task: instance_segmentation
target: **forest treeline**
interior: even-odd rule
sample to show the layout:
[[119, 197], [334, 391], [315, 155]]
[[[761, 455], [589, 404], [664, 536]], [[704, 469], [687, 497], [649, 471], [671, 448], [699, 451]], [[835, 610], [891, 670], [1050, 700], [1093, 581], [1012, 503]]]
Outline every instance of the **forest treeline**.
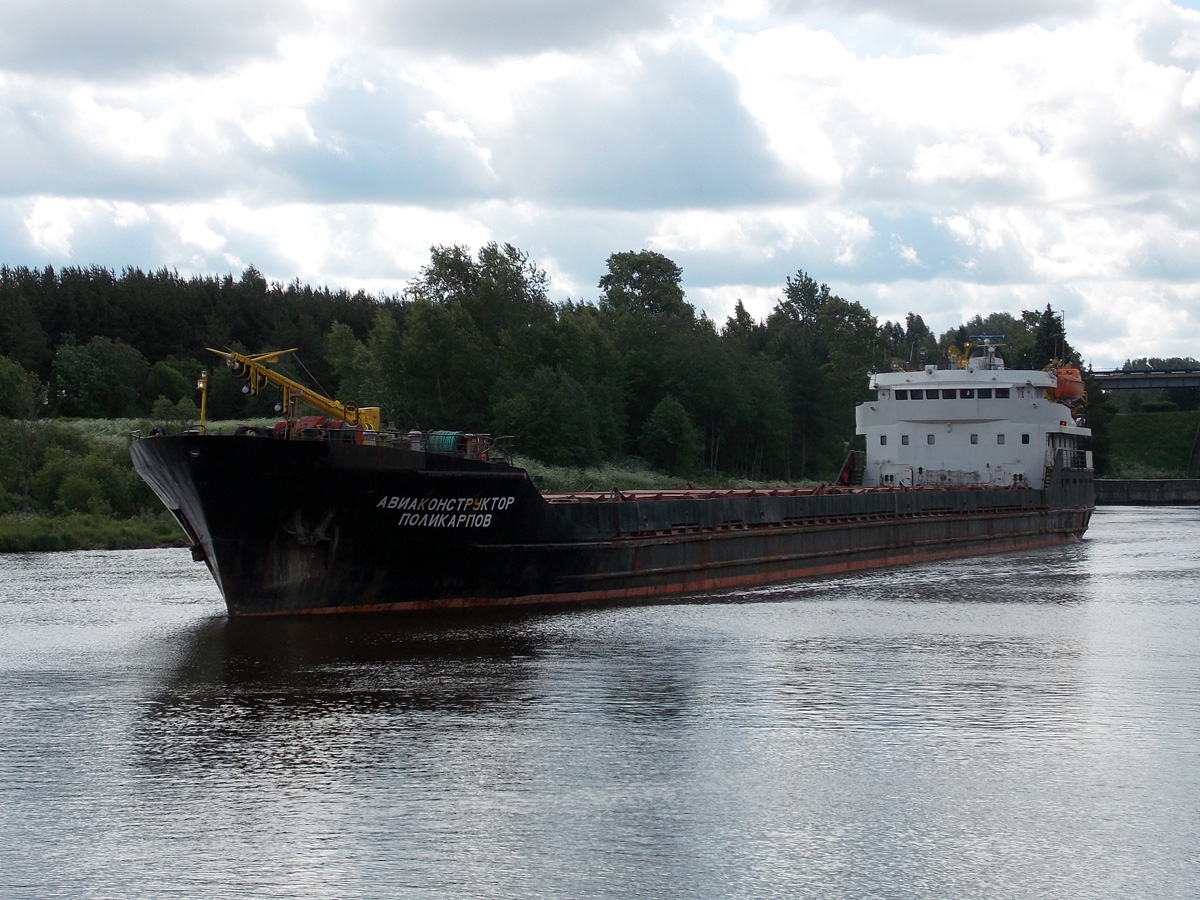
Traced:
[[18, 420], [41, 416], [186, 419], [194, 414], [197, 377], [203, 367], [210, 371], [209, 417], [228, 419], [272, 415], [273, 397], [243, 398], [239, 383], [204, 347], [256, 351], [297, 348], [287, 373], [343, 400], [382, 407], [383, 421], [402, 429], [452, 429], [512, 435], [518, 453], [556, 465], [587, 465], [635, 454], [668, 471], [725, 473], [759, 479], [827, 478], [837, 470], [854, 431], [854, 404], [867, 398], [868, 371], [935, 361], [976, 334], [1005, 335], [1009, 365], [1043, 367], [1053, 358], [1079, 359], [1064, 338], [1061, 319], [1050, 310], [996, 313], [935, 337], [918, 314], [880, 323], [864, 305], [839, 296], [801, 270], [786, 278], [771, 314], [757, 321], [739, 301], [728, 320], [716, 323], [686, 300], [680, 267], [662, 254], [644, 250], [611, 254], [595, 302], [551, 301], [546, 274], [522, 250], [493, 242], [475, 252], [460, 246], [435, 247], [421, 273], [397, 296], [380, 296], [269, 282], [251, 266], [237, 278], [95, 268], [0, 268], [0, 413]]

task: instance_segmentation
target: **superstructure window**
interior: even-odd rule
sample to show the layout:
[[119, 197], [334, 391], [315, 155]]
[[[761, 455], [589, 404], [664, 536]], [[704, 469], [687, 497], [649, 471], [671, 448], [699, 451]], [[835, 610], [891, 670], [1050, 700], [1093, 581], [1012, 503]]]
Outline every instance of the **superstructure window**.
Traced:
[[995, 395], [997, 399], [1008, 399], [1010, 396], [1010, 388], [996, 388], [995, 391]]
[[900, 400], [907, 400], [909, 396], [909, 391], [906, 389], [896, 389], [894, 393], [895, 399]]
[[909, 436], [906, 434], [901, 436], [901, 444], [906, 446], [909, 445]]
[[955, 399], [957, 395], [957, 391], [954, 389], [943, 389], [941, 393], [943, 399]]
[[978, 434], [970, 434], [970, 442], [972, 445], [976, 445], [979, 443]]
[[887, 445], [887, 435], [883, 433], [880, 437], [880, 445], [883, 446]]
[[1021, 442], [1026, 445], [1030, 444], [1030, 434], [1024, 433], [1022, 435]]
[[975, 389], [960, 389], [960, 397], [963, 399], [973, 399], [975, 395]]
[[1005, 444], [1005, 434], [997, 434], [997, 445], [1001, 445]]
[[979, 399], [992, 399], [992, 389], [988, 388], [982, 388], [978, 390], [978, 395]]
[[927, 444], [932, 445], [935, 443], [935, 434], [927, 434]]

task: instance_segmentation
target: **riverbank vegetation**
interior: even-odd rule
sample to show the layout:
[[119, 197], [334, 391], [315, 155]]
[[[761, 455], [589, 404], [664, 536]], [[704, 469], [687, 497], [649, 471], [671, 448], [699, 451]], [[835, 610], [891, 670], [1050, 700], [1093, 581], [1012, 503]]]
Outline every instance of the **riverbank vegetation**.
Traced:
[[547, 276], [525, 253], [509, 245], [488, 244], [475, 254], [462, 247], [434, 247], [427, 266], [399, 295], [379, 297], [300, 285], [271, 284], [251, 267], [239, 277], [189, 277], [168, 271], [0, 268], [0, 386], [32, 377], [21, 418], [42, 388], [41, 414], [93, 418], [156, 418], [181, 423], [195, 417], [195, 382], [202, 368], [210, 369], [209, 414], [214, 417], [270, 416], [276, 397], [243, 398], [240, 384], [204, 347], [258, 350], [296, 348], [288, 373], [331, 396], [382, 407], [384, 422], [400, 428], [451, 429], [511, 434], [519, 451], [552, 466], [594, 467], [633, 455], [676, 476], [792, 481], [836, 474], [854, 434], [854, 403], [867, 398], [867, 371], [943, 360], [973, 334], [1004, 334], [1009, 364], [1043, 366], [1053, 358], [1074, 358], [1058, 317], [1048, 310], [978, 317], [936, 338], [917, 313], [882, 323], [861, 303], [838, 296], [802, 270], [784, 279], [775, 308], [759, 321], [739, 302], [724, 323], [712, 320], [685, 298], [680, 267], [663, 255], [645, 250], [611, 254], [594, 299], [553, 301]]
[[50, 514], [33, 514], [9, 513], [0, 515], [0, 552], [29, 552], [95, 549], [113, 550], [158, 547], [185, 547], [188, 543], [183, 531], [168, 512], [161, 509], [154, 512], [144, 512], [127, 519], [118, 519], [109, 515], [85, 513]]
[[187, 545], [183, 532], [133, 470], [127, 448], [130, 430], [149, 426], [149, 421], [116, 420], [70, 421], [27, 419], [0, 421], [0, 552], [70, 549], [118, 549], [139, 547]]
[[1114, 417], [1109, 427], [1110, 455], [1103, 477], [1136, 479], [1147, 478], [1183, 478], [1188, 476], [1189, 463], [1200, 426], [1200, 412], [1155, 408], [1151, 401], [1151, 410], [1121, 414]]
[[[663, 255], [643, 250], [610, 255], [596, 298], [551, 300], [547, 275], [521, 250], [490, 243], [474, 253], [462, 247], [434, 247], [425, 269], [399, 294], [387, 297], [268, 282], [251, 266], [237, 278], [94, 268], [0, 268], [0, 417], [0, 515], [69, 519], [119, 522], [160, 517], [157, 502], [128, 466], [128, 433], [157, 424], [178, 432], [198, 419], [196, 380], [202, 370], [209, 371], [208, 414], [214, 419], [270, 421], [277, 396], [244, 397], [241, 383], [204, 347], [257, 351], [297, 348], [283, 359], [286, 373], [342, 400], [381, 406], [384, 424], [400, 429], [450, 429], [505, 434], [546, 490], [796, 483], [833, 478], [854, 439], [854, 405], [868, 397], [866, 372], [943, 361], [978, 334], [1004, 334], [1009, 365], [1042, 367], [1055, 358], [1079, 363], [1051, 309], [978, 317], [936, 337], [917, 313], [882, 323], [862, 304], [839, 296], [801, 270], [783, 280], [776, 305], [764, 319], [754, 319], [739, 301], [725, 322], [714, 321], [685, 298], [680, 267]], [[1098, 465], [1103, 465], [1107, 414], [1103, 403], [1094, 409]]]

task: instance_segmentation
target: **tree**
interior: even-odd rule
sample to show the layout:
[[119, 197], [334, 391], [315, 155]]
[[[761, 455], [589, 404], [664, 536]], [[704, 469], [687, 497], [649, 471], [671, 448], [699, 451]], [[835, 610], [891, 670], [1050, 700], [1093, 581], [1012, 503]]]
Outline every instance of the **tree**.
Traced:
[[601, 444], [596, 411], [586, 389], [564, 371], [543, 366], [536, 371], [525, 389], [502, 400], [496, 413], [499, 430], [514, 435], [520, 452], [552, 465], [573, 466], [593, 465], [599, 461]]
[[1079, 365], [1079, 356], [1066, 340], [1063, 318], [1047, 304], [1045, 310], [1038, 314], [1022, 313], [1033, 334], [1033, 343], [1029, 365], [1033, 368], [1043, 368], [1055, 360], [1063, 361], [1073, 365]]
[[132, 346], [101, 336], [93, 336], [86, 345], [80, 345], [69, 336], [56, 352], [53, 365], [55, 391], [60, 412], [67, 415], [90, 417], [131, 417], [138, 414], [149, 368], [145, 358]]
[[30, 512], [31, 493], [37, 458], [44, 444], [47, 421], [42, 418], [48, 406], [48, 387], [32, 373], [25, 373], [17, 385], [14, 397], [17, 416], [15, 423], [21, 478], [21, 498], [22, 512], [26, 514]]
[[686, 302], [684, 292], [681, 286], [682, 270], [671, 260], [658, 252], [643, 250], [610, 254], [607, 261], [608, 272], [599, 280], [599, 286], [603, 292], [602, 305], [620, 314], [656, 317], [684, 316], [690, 318], [694, 315], [694, 308]]
[[383, 360], [384, 364], [398, 371], [400, 390], [393, 402], [400, 420], [408, 427], [486, 430], [489, 414], [489, 402], [494, 375], [491, 364], [493, 357], [470, 317], [460, 305], [445, 306], [425, 300], [411, 302], [406, 314], [405, 327], [398, 340], [398, 359]]
[[737, 299], [734, 311], [727, 319], [725, 324], [721, 330], [722, 339], [744, 351], [757, 351], [763, 349], [765, 334], [765, 325], [755, 320], [746, 309], [741, 299]]
[[833, 294], [827, 285], [819, 284], [802, 270], [788, 278], [781, 298], [767, 320], [768, 351], [783, 373], [789, 415], [785, 473], [789, 479], [832, 475], [842, 460], [845, 442], [853, 437], [853, 402], [866, 397], [866, 375], [871, 366], [878, 325], [867, 309]]
[[695, 470], [698, 464], [702, 447], [702, 437], [682, 405], [673, 397], [667, 396], [657, 404], [642, 427], [639, 436], [639, 444], [643, 457], [656, 466], [674, 474], [689, 474]]
[[681, 371], [678, 366], [680, 348], [692, 341], [694, 328], [711, 330], [711, 322], [697, 322], [693, 305], [686, 301], [681, 284], [682, 271], [674, 262], [657, 252], [644, 250], [616, 253], [608, 256], [608, 272], [598, 281], [602, 292], [599, 310], [607, 329], [611, 331], [620, 350], [620, 364], [629, 436], [636, 437], [650, 413], [669, 391], [678, 388]]
[[785, 317], [796, 323], [814, 324], [818, 314], [832, 295], [828, 284], [819, 284], [803, 270], [799, 270], [794, 278], [790, 275], [786, 278], [783, 296], [775, 308], [775, 313]]
[[18, 393], [28, 374], [19, 363], [4, 356], [0, 356], [0, 416], [9, 417], [14, 417], [20, 414], [20, 403], [18, 399]]

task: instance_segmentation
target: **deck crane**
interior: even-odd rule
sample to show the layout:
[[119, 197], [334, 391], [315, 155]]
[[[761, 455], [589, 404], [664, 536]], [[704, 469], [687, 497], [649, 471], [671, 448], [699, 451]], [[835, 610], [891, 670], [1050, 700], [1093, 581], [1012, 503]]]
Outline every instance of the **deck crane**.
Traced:
[[269, 382], [282, 390], [280, 410], [290, 424], [300, 419], [299, 408], [301, 403], [306, 403], [333, 421], [370, 431], [378, 431], [380, 426], [380, 407], [361, 408], [353, 402], [344, 403], [325, 396], [269, 368], [267, 364], [274, 364], [285, 354], [294, 353], [297, 348], [252, 355], [248, 355], [229, 350], [224, 351], [208, 348], [212, 352], [224, 359], [229, 369], [246, 383], [242, 391], [252, 397]]

